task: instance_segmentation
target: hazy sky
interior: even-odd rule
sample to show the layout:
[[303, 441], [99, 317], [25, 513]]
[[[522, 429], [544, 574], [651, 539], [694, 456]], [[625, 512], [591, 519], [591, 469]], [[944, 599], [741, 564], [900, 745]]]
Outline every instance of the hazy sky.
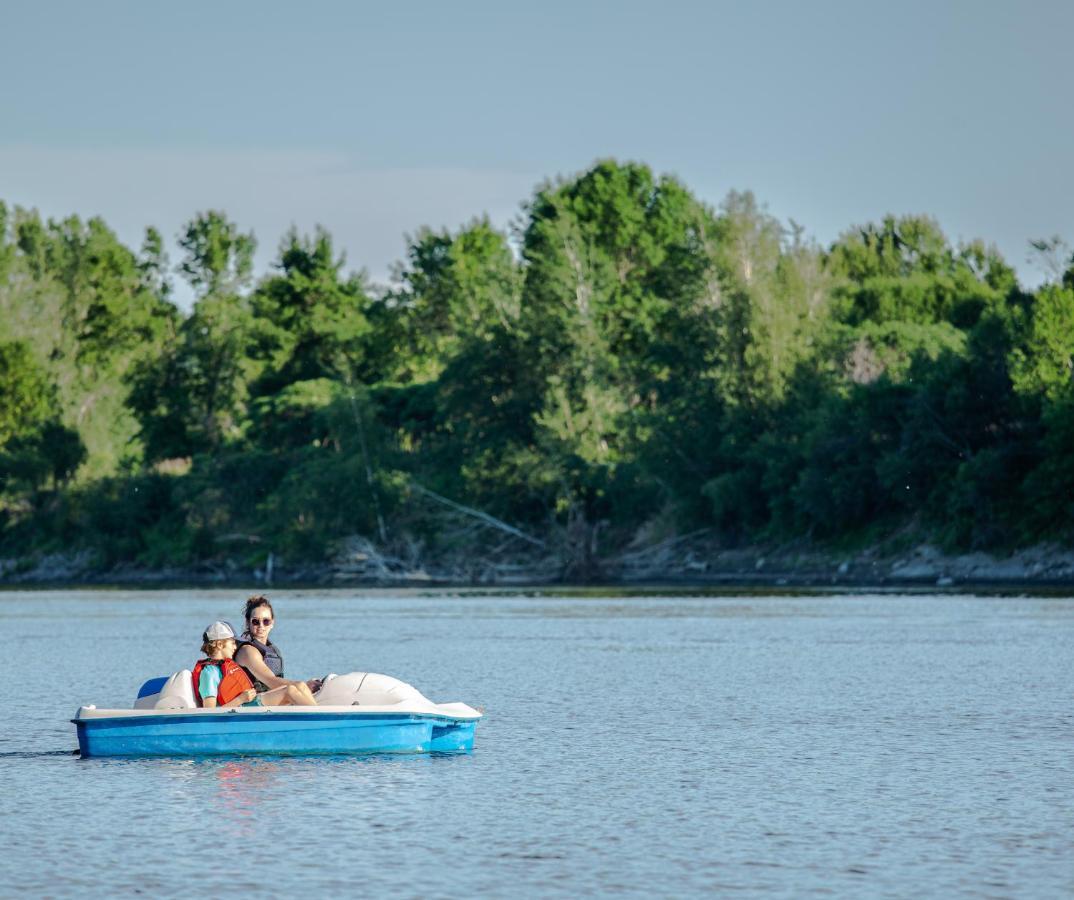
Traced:
[[1057, 233], [1074, 242], [1074, 2], [687, 2], [419, 2], [388, 4], [349, 2], [33, 2], [6, 6], [0, 67], [0, 198], [54, 216], [100, 214], [132, 245], [150, 223], [172, 238], [195, 211], [218, 207], [258, 235], [260, 269], [269, 265], [284, 229], [324, 224], [347, 254], [348, 263], [383, 281], [405, 248], [404, 235], [422, 225], [455, 227], [483, 212], [506, 226], [542, 179], [578, 172], [602, 156], [642, 161], [681, 178], [699, 197], [716, 205], [730, 189], [751, 189], [779, 218], [793, 218], [821, 242], [889, 212], [933, 214], [954, 241], [979, 237], [996, 244], [1028, 284], [1041, 276], [1028, 262], [1027, 240]]

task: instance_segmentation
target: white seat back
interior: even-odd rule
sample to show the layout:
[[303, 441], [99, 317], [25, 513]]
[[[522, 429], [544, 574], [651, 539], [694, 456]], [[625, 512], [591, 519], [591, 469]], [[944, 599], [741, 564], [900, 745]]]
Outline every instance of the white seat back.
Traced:
[[[197, 707], [193, 691], [192, 674], [189, 670], [183, 670], [172, 675], [165, 680], [158, 692], [140, 695], [133, 706], [137, 709], [192, 709]], [[143, 689], [149, 688], [151, 683], [147, 682]]]
[[376, 673], [354, 672], [342, 675], [332, 675], [327, 677], [321, 689], [315, 696], [319, 705], [340, 706], [388, 706], [410, 700], [425, 700], [424, 696], [412, 686], [390, 676]]
[[163, 688], [157, 701], [154, 705], [154, 709], [192, 709], [197, 707], [193, 687], [192, 674], [190, 670], [181, 670], [170, 677]]

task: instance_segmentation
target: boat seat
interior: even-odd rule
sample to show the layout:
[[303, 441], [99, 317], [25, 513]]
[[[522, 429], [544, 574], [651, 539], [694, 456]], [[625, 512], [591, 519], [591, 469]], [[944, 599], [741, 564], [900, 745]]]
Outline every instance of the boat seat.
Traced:
[[415, 700], [428, 702], [421, 693], [410, 685], [389, 676], [377, 673], [354, 672], [349, 674], [328, 676], [315, 698], [320, 705], [331, 705], [388, 706]]
[[193, 690], [192, 674], [190, 670], [181, 670], [166, 678], [153, 679], [144, 684], [134, 705], [139, 709], [192, 709], [197, 707]]
[[160, 698], [154, 706], [158, 709], [190, 709], [197, 708], [193, 687], [192, 674], [190, 670], [183, 670], [172, 675], [161, 692]]

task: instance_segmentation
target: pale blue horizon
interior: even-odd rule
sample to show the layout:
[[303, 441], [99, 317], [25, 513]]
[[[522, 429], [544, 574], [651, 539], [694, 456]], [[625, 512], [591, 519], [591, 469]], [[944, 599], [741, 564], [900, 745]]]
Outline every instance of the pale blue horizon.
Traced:
[[281, 2], [166, 5], [48, 2], [7, 11], [8, 43], [0, 68], [0, 201], [37, 208], [48, 217], [101, 215], [132, 246], [151, 224], [173, 239], [184, 222], [201, 209], [220, 208], [259, 237], [258, 270], [265, 271], [285, 230], [325, 225], [354, 267], [383, 283], [405, 252], [405, 235], [425, 226], [454, 228], [483, 213], [505, 228], [541, 181], [582, 171], [598, 158], [637, 160], [678, 177], [701, 199], [716, 206], [729, 190], [751, 190], [779, 219], [794, 219], [824, 245], [847, 229], [889, 214], [925, 213], [937, 219], [954, 243], [980, 238], [997, 247], [1029, 286], [1044, 276], [1030, 257], [1028, 241], [1055, 234], [1074, 241], [1074, 120], [1066, 113], [1072, 78], [1065, 45], [1074, 31], [1074, 5], [1042, 1], [1012, 5], [961, 2], [882, 4], [544, 3], [539, 8], [505, 3], [371, 5], [325, 2], [300, 10]]

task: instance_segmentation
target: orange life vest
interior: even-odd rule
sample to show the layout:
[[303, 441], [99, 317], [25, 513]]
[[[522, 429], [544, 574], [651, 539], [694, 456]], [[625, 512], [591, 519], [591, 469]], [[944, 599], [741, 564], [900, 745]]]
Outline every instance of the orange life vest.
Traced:
[[224, 659], [202, 659], [195, 664], [192, 675], [195, 697], [199, 707], [204, 706], [199, 687], [200, 674], [206, 666], [216, 666], [220, 668], [222, 676], [216, 697], [217, 705], [221, 707], [245, 691], [254, 687], [245, 670], [232, 659]]

